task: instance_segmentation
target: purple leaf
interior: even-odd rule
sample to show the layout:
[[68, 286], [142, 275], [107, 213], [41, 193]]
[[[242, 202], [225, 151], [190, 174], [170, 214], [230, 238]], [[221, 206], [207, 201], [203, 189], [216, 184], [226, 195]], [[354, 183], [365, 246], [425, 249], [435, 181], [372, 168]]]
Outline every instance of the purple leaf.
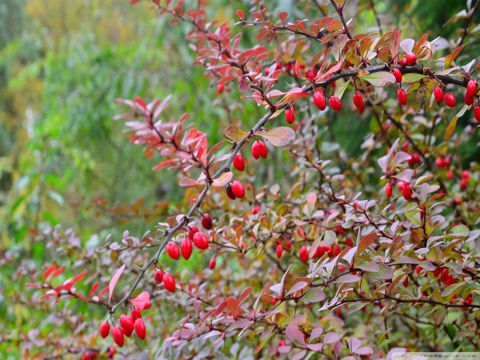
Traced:
[[285, 333], [285, 334], [289, 340], [290, 339], [292, 342], [296, 340], [302, 344], [305, 344], [305, 341], [303, 332], [301, 331], [296, 323], [292, 323], [287, 326]]

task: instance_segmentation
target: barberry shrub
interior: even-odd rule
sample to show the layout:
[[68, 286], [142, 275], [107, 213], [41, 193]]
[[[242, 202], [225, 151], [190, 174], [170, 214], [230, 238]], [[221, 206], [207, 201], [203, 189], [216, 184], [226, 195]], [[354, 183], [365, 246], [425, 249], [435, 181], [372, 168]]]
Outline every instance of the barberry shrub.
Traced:
[[[147, 100], [140, 97], [117, 100], [124, 112], [115, 118], [125, 120], [131, 145], [143, 147], [154, 170], [178, 172], [178, 185], [185, 188], [184, 199], [167, 219], [138, 237], [126, 231], [121, 240], [109, 238], [94, 258], [78, 250], [62, 252], [70, 261], [68, 267], [51, 264], [28, 285], [48, 298], [78, 302], [101, 310], [105, 317], [91, 315], [76, 331], [74, 343], [64, 344], [64, 349], [91, 359], [101, 353], [134, 357], [142, 350], [161, 358], [306, 358], [378, 359], [399, 352], [422, 350], [445, 351], [473, 351], [479, 348], [480, 293], [479, 236], [479, 164], [461, 149], [464, 144], [478, 146], [480, 114], [475, 60], [462, 55], [476, 8], [466, 9], [466, 29], [453, 39], [435, 38], [435, 34], [406, 39], [400, 29], [381, 26], [367, 33], [354, 33], [355, 20], [347, 16], [348, 1], [314, 2], [301, 13], [277, 12], [263, 6], [237, 10], [227, 22], [211, 20], [207, 1], [196, 1], [190, 6], [179, 1], [144, 1], [173, 25], [188, 24], [188, 48], [196, 54], [195, 66], [203, 67], [218, 100], [238, 106], [251, 100], [258, 106], [260, 117], [221, 122], [225, 139], [215, 144], [202, 129], [193, 127], [185, 114], [179, 119], [169, 119], [169, 98]], [[361, 144], [349, 155], [335, 142], [335, 125], [351, 112], [364, 129], [354, 140]], [[56, 232], [43, 235], [59, 245], [74, 234]], [[67, 307], [59, 310], [63, 322], [75, 321], [75, 312]], [[245, 36], [256, 37], [255, 46], [246, 46]], [[59, 281], [63, 272], [75, 274], [65, 281]], [[88, 282], [89, 291], [78, 288], [79, 282]], [[181, 97], [197, 94], [172, 94]]]

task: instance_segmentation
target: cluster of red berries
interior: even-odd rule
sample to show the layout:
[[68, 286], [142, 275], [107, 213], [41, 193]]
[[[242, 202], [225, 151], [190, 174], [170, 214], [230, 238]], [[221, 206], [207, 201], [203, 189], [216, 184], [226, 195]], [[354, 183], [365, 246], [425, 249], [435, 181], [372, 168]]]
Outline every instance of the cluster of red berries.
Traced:
[[[226, 186], [226, 193], [229, 198], [233, 200], [238, 199], [244, 198], [246, 193], [244, 185], [238, 180], [234, 180]], [[256, 160], [262, 158], [266, 159], [268, 156], [268, 149], [265, 143], [261, 140], [257, 140], [252, 144], [251, 151], [252, 156]], [[234, 167], [237, 171], [244, 171], [246, 167], [245, 160], [242, 154], [238, 153], [233, 157], [232, 163]]]
[[[98, 358], [99, 353], [97, 350], [93, 349], [88, 349], [90, 350], [85, 351], [82, 356], [82, 360], [93, 360]], [[111, 359], [115, 356], [116, 352], [116, 351], [114, 347], [109, 347], [106, 352], [107, 358]]]
[[[405, 200], [410, 201], [412, 198], [413, 193], [409, 182], [399, 181], [397, 185], [403, 196]], [[393, 193], [393, 189], [392, 184], [396, 184], [396, 179], [391, 179], [391, 181], [386, 184], [385, 187], [385, 193], [388, 198], [390, 198], [391, 197]]]
[[[172, 241], [169, 242], [166, 247], [166, 251], [170, 258], [174, 260], [178, 260], [181, 254], [186, 261], [190, 258], [193, 251], [193, 247], [192, 242], [199, 250], [205, 250], [208, 248], [209, 242], [206, 234], [199, 231], [197, 227], [193, 225], [188, 229], [186, 238], [185, 236], [182, 241], [179, 248], [178, 244]], [[202, 215], [201, 222], [203, 227], [207, 230], [211, 230], [213, 226], [213, 220], [211, 216], [207, 213]]]
[[[317, 89], [313, 95], [313, 100], [316, 107], [320, 110], [325, 110], [327, 106], [327, 100], [324, 93], [321, 89]], [[337, 112], [341, 111], [343, 105], [341, 99], [336, 96], [333, 96], [328, 99], [328, 103], [333, 111]], [[356, 93], [354, 96], [354, 104], [357, 108], [360, 113], [364, 112], [365, 107], [362, 94]]]
[[[146, 327], [142, 317], [141, 313], [138, 309], [134, 308], [132, 311], [130, 316], [126, 315], [120, 315], [119, 320], [120, 326], [114, 326], [111, 332], [112, 337], [115, 343], [120, 347], [124, 346], [125, 340], [125, 336], [130, 337], [134, 331], [138, 338], [143, 340], [146, 336]], [[111, 327], [109, 321], [105, 321], [100, 324], [99, 331], [101, 338], [106, 338], [110, 333]]]
[[[326, 254], [330, 257], [334, 257], [339, 255], [342, 250], [339, 244], [332, 244], [334, 245], [322, 246], [318, 246], [315, 251], [310, 258], [320, 258]], [[282, 256], [284, 251], [284, 247], [289, 251], [291, 250], [292, 244], [290, 240], [285, 240], [280, 238], [277, 245], [276, 250], [276, 255], [279, 260]], [[309, 249], [306, 245], [302, 245], [299, 249], [299, 253], [298, 254], [301, 261], [305, 263], [309, 260]], [[333, 230], [339, 235], [343, 234], [345, 230], [342, 226], [338, 226]], [[353, 243], [350, 238], [346, 238], [345, 243], [347, 247], [353, 247]], [[304, 236], [303, 230], [301, 230], [300, 235]], [[339, 269], [342, 271], [345, 269]]]
[[464, 190], [468, 187], [468, 185], [470, 178], [470, 172], [465, 170], [462, 172], [462, 176], [460, 182], [460, 187], [463, 191]]
[[[444, 267], [437, 267], [433, 272], [434, 277], [437, 278], [447, 286], [455, 284], [458, 280], [450, 274], [448, 269]], [[417, 274], [419, 274], [423, 271], [423, 267], [419, 265], [420, 266], [417, 266], [415, 270]]]
[[[417, 59], [417, 58], [416, 54], [412, 53], [408, 53], [406, 56], [399, 60], [399, 62], [400, 66], [404, 67], [408, 65], [412, 66], [416, 65]], [[402, 88], [400, 87], [397, 92], [397, 100], [400, 105], [403, 106], [407, 104], [407, 95], [406, 91]], [[395, 78], [396, 83], [401, 83], [403, 78], [403, 75], [400, 69], [396, 68], [395, 67], [392, 71]]]

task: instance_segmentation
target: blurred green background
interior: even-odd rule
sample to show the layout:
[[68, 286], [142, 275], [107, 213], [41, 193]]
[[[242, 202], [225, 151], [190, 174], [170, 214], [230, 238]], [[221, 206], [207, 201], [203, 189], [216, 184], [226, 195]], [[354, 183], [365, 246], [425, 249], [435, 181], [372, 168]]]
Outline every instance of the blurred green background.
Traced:
[[[44, 262], [43, 251], [33, 251], [30, 234], [47, 226], [72, 227], [84, 242], [95, 232], [101, 237], [109, 233], [119, 234], [125, 229], [141, 234], [169, 215], [183, 192], [168, 171], [152, 172], [159, 158], [145, 159], [142, 148], [129, 144], [122, 122], [111, 121], [114, 115], [125, 110], [115, 105], [115, 98], [131, 98], [137, 94], [148, 100], [174, 94], [166, 116], [176, 120], [186, 111], [195, 125], [208, 133], [210, 145], [222, 138], [221, 128], [224, 124], [240, 120], [249, 125], [262, 113], [256, 106], [240, 99], [240, 94], [234, 91], [224, 97], [215, 97], [215, 88], [203, 75], [203, 69], [193, 66], [194, 54], [188, 47], [184, 37], [189, 29], [187, 25], [170, 26], [167, 18], [159, 17], [147, 2], [132, 7], [127, 0], [0, 0], [0, 252], [3, 258], [29, 258], [39, 266]], [[415, 36], [428, 32], [431, 39], [440, 36], [451, 38], [464, 27], [461, 19], [454, 23], [446, 23], [450, 18], [464, 9], [466, 2], [462, 0], [447, 0], [441, 1], [375, 0], [375, 9], [385, 29], [397, 26], [404, 29], [404, 37]], [[368, 129], [368, 118], [358, 122], [355, 114], [344, 114], [345, 119], [334, 126], [342, 150], [347, 154], [356, 151]], [[287, 10], [291, 19], [322, 16], [312, 1], [279, 0], [266, 2], [270, 11]], [[351, 1], [350, 14], [355, 14], [354, 32], [370, 31], [376, 24], [371, 0]], [[217, 19], [230, 21], [238, 7], [247, 11], [254, 1], [211, 0], [210, 15]], [[16, 288], [9, 283], [15, 268], [10, 260], [3, 260], [0, 278], [0, 318], [6, 317], [6, 297]], [[244, 46], [251, 46], [256, 43], [254, 32], [243, 37]], [[476, 56], [475, 47], [466, 48], [466, 56]], [[472, 35], [471, 41], [477, 41], [477, 33]], [[473, 21], [478, 24], [478, 13]]]

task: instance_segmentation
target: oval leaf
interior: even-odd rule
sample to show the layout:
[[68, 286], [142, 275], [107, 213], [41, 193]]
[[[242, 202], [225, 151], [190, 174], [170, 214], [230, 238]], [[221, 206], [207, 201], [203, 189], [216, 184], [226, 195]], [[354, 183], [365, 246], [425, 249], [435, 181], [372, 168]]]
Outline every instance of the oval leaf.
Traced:
[[124, 264], [117, 270], [110, 281], [108, 288], [109, 290], [109, 303], [110, 301], [114, 290], [117, 283], [125, 268], [125, 264]]
[[295, 134], [294, 130], [288, 127], [278, 127], [263, 133], [256, 134], [265, 138], [274, 146], [280, 147], [286, 145], [295, 139]]

